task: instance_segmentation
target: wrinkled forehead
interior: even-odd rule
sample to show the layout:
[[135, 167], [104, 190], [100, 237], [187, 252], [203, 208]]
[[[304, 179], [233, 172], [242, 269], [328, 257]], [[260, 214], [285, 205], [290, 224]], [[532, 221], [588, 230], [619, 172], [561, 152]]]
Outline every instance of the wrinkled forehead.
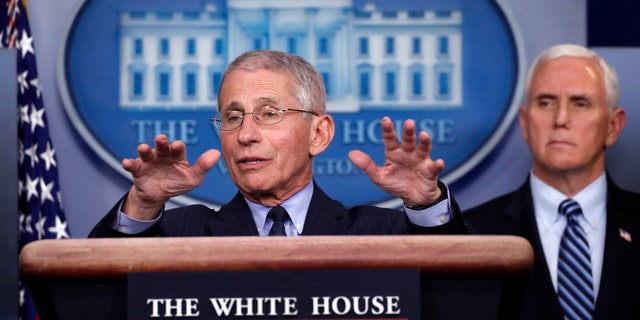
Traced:
[[236, 69], [227, 75], [225, 79], [221, 84], [218, 95], [218, 109], [219, 111], [231, 108], [243, 108], [267, 105], [272, 105], [277, 106], [283, 103], [291, 103], [290, 100], [294, 99], [294, 79], [289, 73], [262, 69], [256, 70]]
[[604, 94], [605, 87], [603, 71], [595, 61], [586, 58], [566, 57], [562, 57], [542, 62], [535, 69], [528, 85], [527, 95], [534, 94], [540, 90], [553, 91], [559, 91], [571, 88], [593, 91]]

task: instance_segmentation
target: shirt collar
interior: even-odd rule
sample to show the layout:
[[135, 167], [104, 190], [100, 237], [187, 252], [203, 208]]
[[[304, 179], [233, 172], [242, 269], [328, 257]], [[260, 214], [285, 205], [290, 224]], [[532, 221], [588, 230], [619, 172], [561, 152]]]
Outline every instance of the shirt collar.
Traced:
[[[603, 172], [600, 176], [572, 198], [580, 205], [584, 218], [589, 226], [593, 229], [596, 229], [604, 223], [606, 208], [606, 195], [607, 191], [606, 174]], [[566, 199], [566, 196], [541, 180], [532, 173], [530, 181], [535, 210], [536, 218], [548, 224], [555, 224], [560, 218], [558, 211], [558, 207], [561, 202]]]
[[[295, 229], [298, 234], [302, 234], [305, 221], [308, 210], [313, 193], [313, 180], [310, 180], [306, 186], [291, 197], [281, 204], [287, 211]], [[250, 201], [245, 198], [251, 212], [258, 231], [259, 232], [263, 229], [267, 215], [271, 207], [264, 206]]]

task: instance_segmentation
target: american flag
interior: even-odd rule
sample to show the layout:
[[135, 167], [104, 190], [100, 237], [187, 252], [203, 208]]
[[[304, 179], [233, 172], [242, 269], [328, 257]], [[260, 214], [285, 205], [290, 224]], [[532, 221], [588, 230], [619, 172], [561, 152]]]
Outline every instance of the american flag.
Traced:
[[[5, 0], [4, 13], [0, 20], [0, 48], [17, 48], [17, 62], [18, 104], [17, 108], [18, 120], [18, 144], [19, 212], [19, 249], [32, 241], [48, 238], [58, 239], [69, 238], [68, 228], [63, 210], [59, 187], [56, 156], [50, 137], [36, 65], [35, 49], [28, 21], [26, 3], [20, 0]], [[20, 280], [20, 319], [39, 319], [34, 304], [24, 283]]]

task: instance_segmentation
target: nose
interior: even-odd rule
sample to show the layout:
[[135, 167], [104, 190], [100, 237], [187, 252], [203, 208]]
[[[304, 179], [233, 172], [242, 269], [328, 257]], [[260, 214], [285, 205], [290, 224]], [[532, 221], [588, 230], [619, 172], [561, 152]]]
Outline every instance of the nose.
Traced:
[[557, 127], [565, 127], [569, 122], [569, 104], [566, 102], [560, 102], [557, 107], [556, 110], [554, 119], [556, 128]]
[[243, 115], [243, 120], [240, 126], [237, 130], [237, 139], [240, 144], [247, 145], [253, 143], [258, 142], [260, 138], [260, 132], [258, 123], [254, 119], [253, 113], [247, 113]]

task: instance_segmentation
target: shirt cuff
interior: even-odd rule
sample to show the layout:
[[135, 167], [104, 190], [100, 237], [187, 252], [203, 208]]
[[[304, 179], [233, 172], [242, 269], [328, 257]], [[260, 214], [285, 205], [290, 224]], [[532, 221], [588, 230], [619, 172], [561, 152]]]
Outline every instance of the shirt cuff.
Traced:
[[450, 203], [449, 199], [441, 201], [426, 209], [422, 210], [413, 210], [406, 207], [406, 205], [404, 209], [409, 219], [413, 224], [424, 227], [431, 227], [440, 226], [447, 223], [451, 220], [451, 216]]
[[151, 220], [138, 220], [130, 217], [125, 214], [122, 210], [122, 202], [121, 202], [116, 219], [113, 226], [114, 230], [126, 234], [135, 234], [143, 232], [150, 228], [159, 221], [162, 216], [164, 212], [164, 206], [161, 210], [159, 215], [155, 219]]

